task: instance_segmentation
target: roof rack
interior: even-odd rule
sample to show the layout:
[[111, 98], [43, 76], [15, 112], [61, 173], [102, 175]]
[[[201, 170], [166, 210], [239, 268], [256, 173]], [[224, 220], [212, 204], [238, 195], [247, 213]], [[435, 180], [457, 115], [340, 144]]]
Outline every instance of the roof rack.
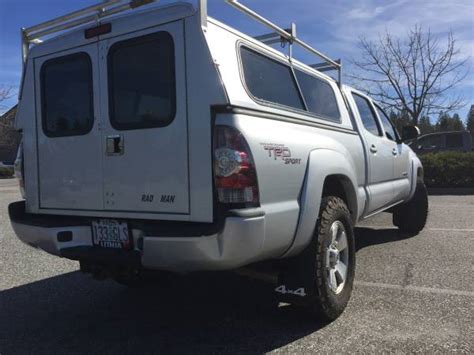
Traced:
[[102, 18], [128, 10], [136, 8], [156, 1], [158, 0], [134, 0], [125, 2], [122, 0], [104, 0], [101, 3], [84, 8], [39, 24], [28, 28], [21, 28], [22, 46], [22, 55], [23, 63], [25, 63], [29, 52], [30, 44], [34, 44], [41, 43], [41, 37], [55, 33], [87, 23], [97, 21]]
[[[87, 7], [42, 23], [28, 28], [21, 28], [22, 46], [22, 53], [23, 63], [25, 63], [29, 52], [30, 44], [41, 43], [41, 37], [42, 37], [91, 22], [95, 22], [102, 18], [155, 2], [160, 0], [133, 0], [129, 1], [119, 0], [103, 0], [101, 3]], [[333, 60], [297, 37], [296, 32], [296, 26], [293, 22], [290, 29], [283, 29], [244, 5], [237, 0], [224, 0], [226, 3], [271, 29], [271, 33], [255, 37], [258, 40], [266, 44], [283, 43], [289, 43], [289, 53], [290, 61], [293, 57], [293, 45], [298, 45], [324, 61], [310, 66], [319, 71], [338, 70], [338, 82], [341, 86], [341, 72], [342, 66], [340, 60]], [[199, 15], [201, 26], [205, 30], [207, 27], [207, 0], [198, 0], [199, 8]]]
[[[323, 61], [322, 63], [312, 64], [309, 66], [320, 71], [337, 70], [338, 74], [338, 78], [337, 81], [340, 86], [342, 85], [342, 65], [340, 59], [334, 60], [311, 46], [297, 37], [296, 32], [296, 24], [292, 23], [290, 29], [283, 29], [261, 15], [242, 4], [237, 0], [225, 0], [226, 3], [264, 25], [272, 30], [271, 33], [253, 37], [256, 39], [268, 45], [280, 42], [281, 43], [289, 43], [289, 53], [290, 61], [293, 57], [293, 45], [298, 45], [300, 46]], [[207, 0], [199, 0], [199, 8], [201, 24], [203, 28], [207, 28]]]

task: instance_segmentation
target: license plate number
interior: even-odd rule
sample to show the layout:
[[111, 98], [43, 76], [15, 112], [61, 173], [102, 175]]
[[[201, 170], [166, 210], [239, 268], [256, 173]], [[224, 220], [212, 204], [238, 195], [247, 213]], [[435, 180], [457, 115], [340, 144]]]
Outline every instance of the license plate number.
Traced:
[[93, 245], [105, 248], [126, 249], [131, 249], [131, 243], [129, 231], [127, 223], [114, 220], [105, 219], [103, 220], [93, 221], [92, 223]]

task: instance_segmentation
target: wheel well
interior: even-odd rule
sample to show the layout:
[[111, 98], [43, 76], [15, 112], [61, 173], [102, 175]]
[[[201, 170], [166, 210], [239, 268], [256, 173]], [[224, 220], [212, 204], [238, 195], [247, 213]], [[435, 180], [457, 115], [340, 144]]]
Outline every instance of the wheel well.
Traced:
[[351, 215], [354, 222], [357, 218], [357, 199], [355, 190], [352, 184], [350, 179], [346, 176], [342, 175], [331, 175], [326, 177], [324, 184], [322, 196], [335, 196], [340, 198], [346, 203]]

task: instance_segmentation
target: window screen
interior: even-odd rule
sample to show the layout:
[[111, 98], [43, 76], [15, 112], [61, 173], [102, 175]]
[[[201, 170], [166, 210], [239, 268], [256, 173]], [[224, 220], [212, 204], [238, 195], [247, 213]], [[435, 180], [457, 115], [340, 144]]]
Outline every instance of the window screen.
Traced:
[[340, 119], [340, 115], [334, 91], [329, 83], [297, 70], [296, 71], [296, 76], [309, 111], [318, 115], [337, 121]]
[[380, 136], [382, 135], [382, 133], [377, 122], [375, 115], [371, 107], [369, 102], [364, 98], [356, 94], [352, 94], [357, 107], [363, 124], [366, 130], [375, 135]]
[[396, 130], [390, 120], [386, 114], [379, 106], [375, 105], [376, 109], [385, 131], [385, 133], [388, 139], [395, 141], [397, 140], [399, 136]]
[[291, 71], [290, 67], [279, 62], [271, 59], [245, 47], [241, 47], [241, 56], [245, 81], [248, 89], [255, 98], [303, 110], [305, 109]]
[[176, 110], [176, 94], [174, 45], [171, 35], [165, 31], [154, 34], [119, 42], [113, 45], [108, 54], [109, 68], [109, 107], [111, 124], [115, 129], [122, 130], [167, 126], [173, 120]]
[[70, 55], [52, 59], [45, 62], [41, 69], [42, 116], [42, 125], [45, 135], [52, 137], [70, 136], [87, 134], [92, 128], [93, 124], [93, 119], [92, 72], [90, 59], [88, 54], [82, 52]]

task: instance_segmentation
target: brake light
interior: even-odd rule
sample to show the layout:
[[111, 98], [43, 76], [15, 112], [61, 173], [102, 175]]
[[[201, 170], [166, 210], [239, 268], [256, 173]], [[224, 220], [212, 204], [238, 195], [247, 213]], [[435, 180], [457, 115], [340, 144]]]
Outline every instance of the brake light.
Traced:
[[253, 160], [248, 144], [242, 134], [234, 128], [227, 126], [216, 126], [214, 141], [214, 171], [215, 181], [219, 202], [228, 204], [237, 203], [244, 203], [259, 204], [259, 199], [258, 186], [255, 166]]

